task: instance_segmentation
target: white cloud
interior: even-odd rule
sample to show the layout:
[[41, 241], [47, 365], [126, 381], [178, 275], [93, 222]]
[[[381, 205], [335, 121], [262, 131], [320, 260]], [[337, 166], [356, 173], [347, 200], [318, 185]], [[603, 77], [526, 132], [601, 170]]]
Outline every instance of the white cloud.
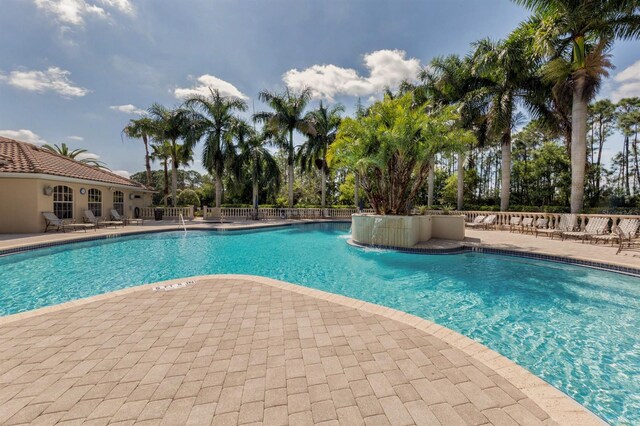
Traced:
[[135, 106], [131, 104], [127, 104], [125, 105], [110, 106], [109, 109], [117, 111], [128, 114], [146, 115], [146, 111]]
[[0, 130], [0, 136], [24, 142], [26, 142], [38, 145], [42, 145], [47, 143], [47, 141], [43, 139], [37, 134], [30, 130], [24, 129], [20, 129], [18, 130]]
[[67, 136], [67, 139], [77, 141], [83, 141], [84, 139], [84, 137], [78, 136]]
[[[103, 19], [107, 19], [109, 15], [108, 9], [132, 16], [135, 14], [135, 9], [129, 0], [95, 0], [91, 2], [86, 0], [34, 0], [35, 4], [39, 9], [52, 16], [64, 27], [69, 26], [83, 26], [87, 17], [95, 17]], [[99, 4], [105, 7], [98, 6]]]
[[101, 157], [99, 155], [91, 152], [85, 152], [76, 156], [76, 159], [79, 160], [88, 159], [93, 160], [97, 160]]
[[57, 93], [64, 97], [81, 97], [86, 95], [89, 91], [88, 89], [76, 86], [73, 83], [69, 78], [70, 72], [57, 67], [49, 67], [46, 71], [26, 70], [19, 70], [13, 71], [0, 79], [10, 85], [20, 89], [41, 93], [52, 91]]
[[394, 88], [404, 80], [414, 81], [420, 69], [420, 61], [415, 58], [406, 59], [406, 52], [401, 50], [379, 50], [363, 55], [363, 62], [369, 72], [369, 76], [360, 76], [355, 69], [340, 67], [332, 64], [314, 65], [301, 71], [294, 69], [287, 71], [283, 76], [283, 80], [288, 87], [297, 90], [307, 87], [311, 88], [314, 97], [332, 100], [337, 95], [368, 96], [381, 93], [387, 87]]
[[111, 172], [115, 174], [123, 177], [129, 179], [131, 175], [131, 174], [129, 171], [125, 170], [112, 170]]
[[232, 84], [209, 74], [205, 74], [197, 78], [196, 83], [192, 88], [176, 88], [174, 91], [174, 96], [179, 99], [184, 99], [192, 96], [196, 96], [200, 95], [205, 96], [210, 96], [210, 89], [217, 89], [222, 96], [227, 96], [236, 97], [242, 99], [247, 99], [249, 98]]
[[611, 97], [614, 102], [618, 102], [621, 98], [636, 97], [640, 96], [640, 60], [639, 60], [615, 75], [613, 80], [617, 85], [611, 94]]

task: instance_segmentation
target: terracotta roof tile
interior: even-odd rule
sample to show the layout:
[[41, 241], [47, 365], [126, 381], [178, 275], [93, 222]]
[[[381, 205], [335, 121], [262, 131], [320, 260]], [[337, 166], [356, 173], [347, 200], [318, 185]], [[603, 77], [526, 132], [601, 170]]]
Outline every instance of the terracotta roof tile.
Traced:
[[0, 173], [44, 174], [122, 185], [146, 189], [144, 185], [102, 169], [94, 167], [46, 150], [35, 145], [6, 138], [0, 136]]

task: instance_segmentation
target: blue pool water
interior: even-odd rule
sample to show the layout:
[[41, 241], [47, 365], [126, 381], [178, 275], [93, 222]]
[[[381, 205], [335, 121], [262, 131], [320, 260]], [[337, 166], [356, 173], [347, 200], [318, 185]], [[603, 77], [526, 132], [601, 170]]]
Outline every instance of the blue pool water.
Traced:
[[316, 224], [248, 232], [170, 232], [81, 243], [44, 249], [0, 258], [0, 315], [11, 314], [136, 285], [180, 277], [221, 273], [235, 273], [261, 275], [356, 298], [402, 310], [439, 323], [477, 340], [508, 357], [565, 392], [611, 423], [640, 424], [640, 279], [587, 268], [520, 258], [469, 253], [456, 255], [421, 255], [354, 248], [345, 243], [349, 224]]

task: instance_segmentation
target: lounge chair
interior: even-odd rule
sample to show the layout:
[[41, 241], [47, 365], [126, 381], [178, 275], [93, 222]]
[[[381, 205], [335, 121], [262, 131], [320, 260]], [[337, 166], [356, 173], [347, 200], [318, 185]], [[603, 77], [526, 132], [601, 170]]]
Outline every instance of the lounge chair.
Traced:
[[112, 208], [110, 212], [112, 220], [118, 222], [123, 222], [125, 226], [132, 223], [136, 224], [143, 225], [143, 219], [141, 218], [128, 218], [119, 214], [117, 210], [113, 209]]
[[485, 229], [489, 229], [489, 226], [496, 225], [497, 217], [496, 215], [489, 215], [480, 223], [471, 223], [467, 225], [475, 229], [477, 227]]
[[515, 217], [511, 217], [509, 224], [509, 228], [510, 232], [514, 232], [515, 230], [519, 228], [522, 221], [522, 217], [518, 216], [513, 216]]
[[515, 229], [516, 230], [522, 233], [525, 233], [530, 230], [533, 232], [533, 223], [534, 219], [530, 217], [527, 217], [522, 219], [520, 223]]
[[553, 239], [555, 235], [561, 236], [565, 232], [571, 232], [575, 230], [577, 221], [577, 215], [573, 214], [562, 214], [559, 223], [555, 228], [551, 229], [535, 229], [535, 235], [537, 238], [538, 234], [543, 234], [549, 236]]
[[[621, 229], [624, 235], [628, 235], [631, 238], [637, 234], [640, 227], [640, 219], [622, 219], [617, 226]], [[591, 238], [596, 244], [600, 241], [611, 242], [612, 245], [620, 242], [620, 236], [614, 232], [613, 226], [611, 234], [596, 235]]]
[[619, 242], [619, 246], [616, 254], [618, 254], [626, 247], [630, 248], [636, 246], [640, 246], [640, 239], [635, 238], [635, 235], [627, 233], [618, 226], [613, 226], [613, 233], [617, 235]]
[[479, 215], [471, 222], [466, 222], [465, 225], [470, 227], [474, 227], [479, 225], [482, 224], [482, 223], [486, 217], [485, 215]]
[[606, 229], [608, 225], [609, 219], [605, 217], [595, 217], [589, 219], [585, 228], [584, 231], [578, 231], [562, 232], [561, 236], [563, 240], [567, 238], [579, 238], [584, 243], [585, 240], [591, 238], [596, 235], [600, 235], [604, 234]]
[[85, 210], [84, 214], [86, 222], [90, 223], [97, 227], [102, 226], [106, 227], [113, 226], [114, 228], [118, 226], [124, 226], [124, 221], [102, 221], [95, 217], [92, 211], [88, 210]]
[[529, 227], [524, 229], [523, 233], [531, 232], [532, 235], [535, 235], [536, 231], [539, 230], [546, 229], [548, 225], [549, 221], [548, 218], [539, 218], [534, 221], [533, 225]]
[[70, 222], [66, 222], [62, 219], [60, 219], [52, 212], [43, 212], [45, 223], [45, 233], [51, 228], [55, 228], [58, 233], [61, 229], [64, 233], [68, 229], [75, 230], [82, 229], [86, 232], [87, 228], [94, 228], [94, 225], [90, 224], [82, 223], [82, 224]]

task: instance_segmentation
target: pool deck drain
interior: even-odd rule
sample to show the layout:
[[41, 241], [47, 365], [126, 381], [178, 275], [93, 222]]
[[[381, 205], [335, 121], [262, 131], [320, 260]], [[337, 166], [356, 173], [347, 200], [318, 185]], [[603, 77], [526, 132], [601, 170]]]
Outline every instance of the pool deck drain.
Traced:
[[146, 285], [7, 317], [0, 318], [0, 424], [108, 423], [183, 424], [382, 424], [498, 424], [601, 424], [600, 420], [566, 395], [507, 359], [476, 342], [439, 325], [402, 312], [337, 295], [266, 278], [228, 275], [188, 278], [197, 285], [186, 285], [177, 291], [148, 291], [154, 287], [185, 283], [185, 279]]

